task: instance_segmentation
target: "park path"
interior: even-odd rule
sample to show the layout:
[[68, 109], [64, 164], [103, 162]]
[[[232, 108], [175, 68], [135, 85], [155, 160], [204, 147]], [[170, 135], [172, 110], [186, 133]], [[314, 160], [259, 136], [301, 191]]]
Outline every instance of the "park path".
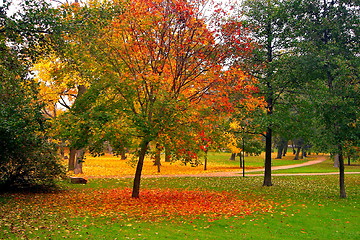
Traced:
[[[141, 177], [145, 178], [149, 178], [172, 177], [235, 177], [242, 176], [243, 172], [240, 168], [239, 171], [227, 172], [214, 172], [194, 174], [183, 174], [173, 175], [175, 174], [167, 175], [144, 175]], [[298, 164], [287, 165], [281, 166], [276, 166], [272, 167], [272, 171], [275, 170], [289, 169], [294, 168], [312, 165], [320, 163], [326, 160], [326, 156], [319, 156], [317, 159]], [[334, 175], [339, 173], [337, 172], [332, 172], [328, 173], [272, 173], [272, 176], [285, 176], [306, 175]], [[255, 172], [263, 172], [265, 168], [258, 168], [260, 169], [255, 169], [245, 170], [245, 176], [263, 176], [263, 173], [253, 174]], [[360, 174], [360, 172], [346, 172], [346, 174]]]
[[[217, 172], [210, 172], [194, 174], [162, 174], [146, 175], [142, 175], [142, 178], [153, 178], [176, 177], [238, 177], [243, 175], [242, 168], [237, 171]], [[277, 170], [288, 169], [306, 166], [317, 164], [322, 162], [326, 160], [326, 156], [318, 156], [317, 159], [298, 164], [287, 165], [281, 166], [276, 166], [272, 167], [272, 171]], [[320, 173], [276, 173], [272, 172], [272, 176], [289, 176], [304, 175], [302, 176], [311, 175], [334, 175], [339, 174], [337, 170], [336, 172]], [[245, 170], [245, 176], [263, 176], [264, 168], [260, 168], [256, 169], [251, 169]], [[133, 175], [129, 175], [127, 176], [88, 176], [85, 178], [133, 178]], [[360, 172], [347, 172], [344, 174], [360, 174]]]

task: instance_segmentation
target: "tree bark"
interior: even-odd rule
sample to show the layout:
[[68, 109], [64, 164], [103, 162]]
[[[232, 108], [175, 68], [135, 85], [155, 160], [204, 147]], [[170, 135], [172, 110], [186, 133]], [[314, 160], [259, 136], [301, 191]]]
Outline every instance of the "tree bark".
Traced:
[[204, 162], [204, 170], [207, 170], [207, 150], [205, 151]]
[[299, 160], [300, 153], [301, 149], [301, 147], [298, 147], [295, 153], [294, 161], [295, 160]]
[[70, 148], [69, 158], [68, 163], [68, 171], [73, 171], [75, 167], [75, 161], [76, 153], [76, 149], [72, 148]]
[[340, 198], [346, 198], [345, 181], [344, 164], [344, 159], [343, 155], [342, 146], [340, 145], [338, 146], [339, 150], [339, 178], [340, 194]]
[[287, 141], [282, 138], [278, 141], [277, 147], [278, 149], [278, 151], [276, 159], [282, 159], [282, 156], [285, 156], [285, 151], [287, 150], [285, 150], [287, 145]]
[[235, 161], [236, 157], [236, 153], [231, 153], [231, 155], [229, 159], [230, 160]]
[[282, 159], [283, 153], [283, 146], [278, 146], [278, 150], [276, 159]]
[[264, 177], [263, 186], [272, 186], [271, 171], [271, 164], [272, 166], [271, 157], [272, 139], [272, 129], [269, 127], [268, 126], [265, 137], [266, 139], [265, 159], [265, 168]]
[[76, 150], [76, 159], [75, 163], [74, 172], [76, 174], [82, 174], [83, 172], [82, 168], [84, 156], [84, 149], [78, 149], [80, 150]]
[[145, 140], [143, 140], [140, 145], [140, 148], [139, 157], [136, 169], [133, 185], [132, 196], [132, 198], [139, 198], [140, 194], [140, 189], [141, 177], [144, 161], [145, 155], [148, 147], [149, 141]]
[[126, 154], [126, 150], [125, 147], [122, 147], [120, 152], [121, 160], [126, 160], [127, 158]]
[[156, 146], [156, 150], [155, 154], [154, 165], [157, 166], [157, 172], [160, 173], [161, 169], [161, 147], [159, 143], [157, 143]]
[[286, 143], [283, 150], [283, 156], [287, 156], [286, 155], [288, 148], [288, 144], [286, 141]]

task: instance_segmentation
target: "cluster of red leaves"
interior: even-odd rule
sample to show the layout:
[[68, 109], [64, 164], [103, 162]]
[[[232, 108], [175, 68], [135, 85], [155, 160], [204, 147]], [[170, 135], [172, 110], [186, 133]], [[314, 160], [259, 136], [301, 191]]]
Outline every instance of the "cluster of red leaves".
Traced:
[[234, 194], [223, 192], [191, 190], [178, 190], [170, 189], [166, 190], [160, 189], [142, 190], [141, 197], [137, 199], [131, 198], [131, 189], [101, 189], [95, 191], [87, 190], [83, 191], [75, 190], [58, 193], [36, 195], [30, 199], [25, 195], [18, 196], [14, 199], [22, 204], [26, 203], [34, 206], [40, 203], [43, 210], [51, 212], [61, 212], [65, 211], [75, 217], [95, 216], [102, 217], [110, 217], [114, 219], [125, 220], [159, 221], [179, 218], [188, 218], [192, 219], [204, 217], [211, 221], [223, 217], [243, 217], [251, 214], [255, 212], [270, 212], [276, 204], [259, 199], [255, 200], [243, 200]]

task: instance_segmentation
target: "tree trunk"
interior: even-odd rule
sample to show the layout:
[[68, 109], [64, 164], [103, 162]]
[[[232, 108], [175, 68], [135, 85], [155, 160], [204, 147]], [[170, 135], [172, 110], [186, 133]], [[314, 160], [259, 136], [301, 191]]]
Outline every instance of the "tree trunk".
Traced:
[[235, 161], [236, 157], [236, 153], [231, 153], [231, 155], [229, 159], [230, 160]]
[[132, 196], [132, 198], [139, 198], [141, 178], [142, 170], [146, 153], [148, 147], [149, 141], [145, 140], [143, 140], [140, 145], [140, 148], [139, 157], [136, 169], [133, 185]]
[[76, 159], [75, 163], [74, 172], [76, 174], [82, 174], [83, 172], [82, 168], [84, 156], [84, 149], [79, 149], [81, 150], [76, 150]]
[[351, 164], [351, 160], [350, 155], [346, 158], [348, 158], [348, 166], [352, 165]]
[[69, 156], [68, 165], [68, 171], [73, 171], [75, 167], [75, 161], [76, 153], [76, 149], [72, 148], [70, 148]]
[[204, 162], [204, 170], [207, 170], [207, 150], [205, 151]]
[[156, 145], [156, 149], [154, 162], [154, 166], [157, 166], [157, 170], [159, 174], [160, 173], [161, 163], [161, 148], [160, 144], [157, 143]]
[[340, 198], [346, 198], [345, 181], [344, 164], [344, 159], [343, 154], [342, 147], [343, 146], [339, 145], [339, 178], [340, 194]]
[[280, 139], [277, 144], [278, 151], [276, 159], [281, 159], [283, 155], [284, 156], [285, 156], [285, 152], [287, 147], [287, 141], [285, 139], [281, 138]]
[[272, 143], [272, 129], [269, 127], [268, 126], [265, 137], [266, 139], [265, 159], [265, 168], [264, 177], [263, 186], [272, 186], [271, 173], [271, 169], [272, 161], [271, 157]]
[[121, 160], [126, 160], [127, 158], [126, 154], [126, 150], [125, 147], [122, 147], [120, 151]]
[[287, 156], [286, 155], [288, 148], [288, 144], [286, 141], [286, 145], [285, 143], [283, 151], [283, 156]]
[[276, 159], [282, 159], [283, 153], [284, 150], [283, 145], [279, 145], [278, 148], [277, 156]]
[[301, 151], [301, 147], [298, 147], [295, 154], [294, 160], [299, 160], [300, 152]]

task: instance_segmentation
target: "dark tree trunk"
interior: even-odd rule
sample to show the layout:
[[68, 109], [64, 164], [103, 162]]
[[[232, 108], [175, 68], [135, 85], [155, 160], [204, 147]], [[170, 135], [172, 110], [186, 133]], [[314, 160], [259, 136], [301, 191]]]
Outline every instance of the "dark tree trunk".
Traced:
[[344, 159], [343, 154], [342, 147], [343, 146], [339, 145], [339, 178], [340, 194], [340, 198], [346, 198], [345, 181], [344, 164]]
[[265, 137], [266, 139], [265, 159], [265, 168], [264, 177], [263, 186], [272, 186], [271, 172], [272, 158], [271, 160], [272, 140], [272, 129], [269, 127], [268, 126]]
[[68, 171], [73, 171], [75, 167], [75, 161], [76, 153], [76, 149], [72, 148], [70, 148], [69, 156], [68, 165]]
[[281, 138], [280, 139], [277, 144], [278, 151], [276, 159], [281, 159], [283, 155], [284, 157], [285, 155], [285, 153], [287, 145], [287, 141], [285, 139]]
[[352, 165], [351, 164], [351, 160], [350, 156], [347, 157], [348, 161], [348, 166]]
[[134, 198], [139, 198], [140, 189], [141, 177], [144, 161], [144, 160], [146, 153], [148, 147], [149, 141], [145, 140], [144, 139], [140, 145], [140, 148], [139, 157], [136, 169], [133, 185], [132, 196]]
[[242, 153], [241, 152], [237, 154], [239, 157], [240, 164], [240, 168], [244, 167], [243, 166], [243, 157], [244, 157]]
[[304, 148], [302, 148], [302, 152], [301, 159], [308, 157], [307, 156], [306, 149]]
[[205, 151], [204, 162], [204, 170], [207, 170], [207, 151]]
[[294, 160], [299, 160], [300, 153], [301, 151], [301, 147], [298, 147], [295, 154]]
[[294, 156], [296, 153], [296, 151], [294, 143], [292, 143], [292, 149]]
[[286, 156], [287, 151], [288, 147], [288, 143], [286, 141], [286, 145], [285, 143], [283, 151], [283, 156]]
[[229, 159], [230, 160], [235, 161], [236, 159], [236, 153], [231, 153], [231, 155]]
[[282, 145], [279, 145], [278, 148], [277, 156], [276, 159], [282, 159], [284, 149]]

